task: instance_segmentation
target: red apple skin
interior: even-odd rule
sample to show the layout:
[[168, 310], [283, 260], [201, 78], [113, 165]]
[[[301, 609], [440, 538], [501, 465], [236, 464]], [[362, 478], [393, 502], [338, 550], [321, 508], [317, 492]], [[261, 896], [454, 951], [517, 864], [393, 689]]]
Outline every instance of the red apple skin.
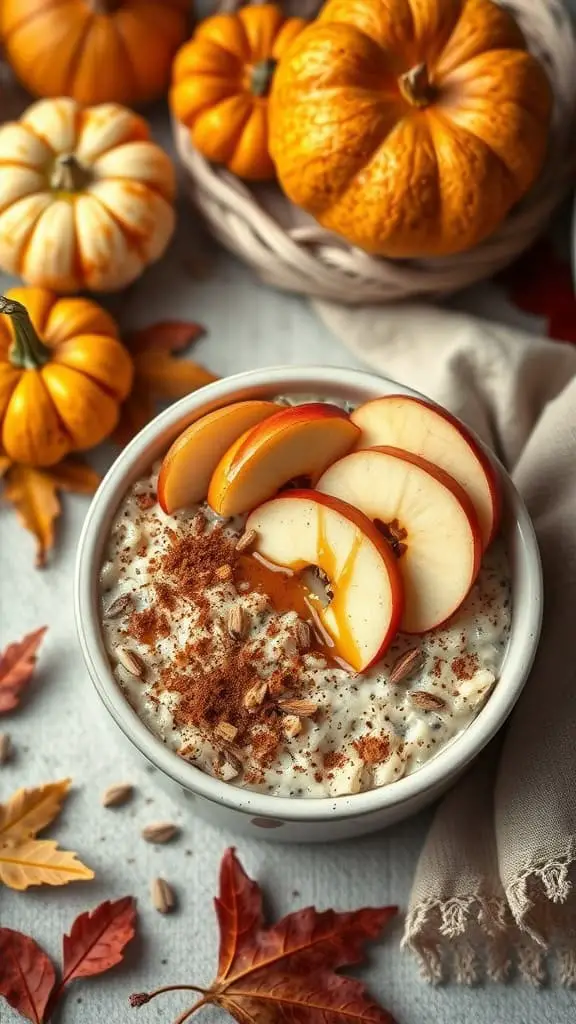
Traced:
[[342, 500], [310, 489], [295, 489], [278, 495], [271, 500], [277, 501], [285, 499], [301, 499], [312, 500], [339, 513], [350, 521], [371, 541], [382, 556], [387, 568], [392, 594], [392, 614], [388, 630], [383, 639], [380, 647], [370, 663], [365, 666], [362, 671], [369, 669], [383, 657], [398, 632], [404, 611], [404, 592], [402, 580], [395, 557], [388, 543], [373, 523], [364, 513]]
[[[187, 448], [191, 437], [194, 437], [206, 421], [216, 422], [220, 416], [224, 420], [228, 414], [240, 406], [250, 406], [255, 407], [260, 406], [261, 418], [274, 415], [274, 410], [280, 408], [272, 402], [254, 400], [229, 404], [201, 416], [182, 431], [172, 444], [164, 456], [161, 465], [157, 485], [157, 495], [160, 506], [166, 514], [171, 514], [177, 509], [171, 508], [167, 498], [168, 482], [173, 465], [177, 460], [182, 450]], [[253, 424], [241, 433], [244, 434], [256, 424]]]
[[500, 482], [498, 471], [480, 445], [473, 433], [455, 416], [443, 407], [416, 397], [402, 394], [395, 394], [382, 396], [364, 403], [362, 407], [383, 402], [389, 399], [401, 398], [405, 401], [431, 409], [438, 415], [447, 421], [465, 438], [485, 473], [492, 501], [493, 513], [492, 527], [484, 548], [486, 549], [496, 536], [500, 527], [502, 507], [502, 499]]
[[303, 421], [307, 421], [311, 418], [340, 419], [347, 420], [355, 429], [359, 439], [361, 430], [353, 424], [348, 414], [342, 409], [328, 403], [318, 403], [308, 403], [297, 406], [286, 407], [246, 432], [243, 443], [236, 452], [234, 461], [230, 466], [230, 474], [234, 476], [241, 462], [252, 453], [254, 446], [262, 444], [262, 439], [291, 428], [296, 424]]
[[[285, 408], [252, 427], [226, 452], [213, 472], [208, 491], [208, 503], [216, 510], [223, 514], [222, 495], [252, 457], [269, 444], [280, 442], [283, 433], [290, 432], [299, 425], [322, 420], [337, 420], [344, 424], [349, 435], [349, 452], [360, 436], [360, 428], [354, 425], [345, 411], [328, 403], [307, 403], [302, 405]], [[323, 466], [314, 475], [311, 483], [315, 484], [327, 466]], [[279, 482], [279, 487], [288, 482], [288, 478]]]

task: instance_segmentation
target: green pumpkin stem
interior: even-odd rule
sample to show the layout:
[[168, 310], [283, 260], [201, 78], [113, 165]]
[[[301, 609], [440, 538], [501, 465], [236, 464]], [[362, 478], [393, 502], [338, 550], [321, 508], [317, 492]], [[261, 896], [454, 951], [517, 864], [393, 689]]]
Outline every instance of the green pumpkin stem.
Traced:
[[14, 332], [14, 340], [8, 357], [13, 366], [24, 369], [37, 369], [47, 362], [50, 355], [49, 350], [40, 339], [32, 323], [26, 307], [22, 303], [4, 296], [0, 296], [0, 313], [10, 316], [12, 321]]
[[273, 76], [277, 63], [276, 59], [268, 58], [258, 62], [253, 66], [252, 71], [250, 85], [250, 91], [257, 96], [267, 96], [271, 86]]

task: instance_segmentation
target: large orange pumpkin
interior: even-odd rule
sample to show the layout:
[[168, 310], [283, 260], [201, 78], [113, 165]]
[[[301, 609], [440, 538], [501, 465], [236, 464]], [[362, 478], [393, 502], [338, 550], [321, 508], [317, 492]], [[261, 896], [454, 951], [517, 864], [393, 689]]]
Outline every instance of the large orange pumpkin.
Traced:
[[316, 22], [297, 38], [277, 68], [271, 99], [270, 147], [280, 182], [288, 196], [328, 228], [369, 252], [398, 258], [443, 255], [465, 251], [493, 232], [513, 205], [533, 184], [545, 156], [551, 107], [551, 90], [545, 71], [527, 49], [522, 33], [509, 13], [487, 0], [329, 0]]
[[147, 102], [161, 95], [168, 87], [173, 56], [187, 34], [189, 0], [0, 0], [1, 27], [5, 50], [11, 65], [22, 82], [34, 95], [46, 97], [68, 95], [82, 103], [91, 104], [113, 101], [133, 105]]
[[131, 357], [119, 339], [116, 325], [108, 313], [95, 303], [83, 298], [60, 298], [45, 288], [13, 288], [0, 301], [0, 337], [0, 446], [10, 458], [17, 462], [39, 466], [53, 465], [71, 451], [91, 448], [110, 434], [118, 421], [121, 403], [130, 392], [133, 379], [133, 365]]
[[307, 22], [300, 18], [286, 18], [274, 3], [243, 7], [239, 12], [214, 15], [200, 23], [192, 39], [181, 48], [175, 60], [170, 101], [174, 116], [189, 129], [192, 142], [208, 160], [224, 164], [241, 178], [263, 180], [276, 176], [268, 150], [268, 94], [278, 59]]

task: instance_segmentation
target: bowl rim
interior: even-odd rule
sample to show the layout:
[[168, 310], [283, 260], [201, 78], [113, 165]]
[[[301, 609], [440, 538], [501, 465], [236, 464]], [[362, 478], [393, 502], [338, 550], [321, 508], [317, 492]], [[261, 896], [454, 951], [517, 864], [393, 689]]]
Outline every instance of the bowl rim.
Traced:
[[513, 592], [513, 620], [501, 676], [488, 701], [467, 729], [415, 772], [388, 785], [347, 796], [296, 799], [257, 793], [213, 778], [181, 758], [147, 728], [125, 698], [113, 675], [103, 642], [98, 609], [98, 571], [111, 520], [128, 487], [140, 475], [139, 462], [143, 466], [157, 456], [146, 456], [152, 444], [164, 450], [181, 429], [203, 413], [243, 397], [270, 397], [287, 393], [339, 398], [357, 392], [366, 401], [386, 393], [402, 393], [436, 405], [430, 398], [389, 378], [366, 371], [330, 366], [275, 366], [232, 375], [205, 386], [173, 404], [143, 428], [118, 456], [104, 477], [89, 507], [78, 543], [74, 583], [74, 604], [76, 625], [83, 657], [91, 680], [99, 696], [118, 727], [147, 760], [186, 791], [234, 811], [280, 822], [318, 822], [359, 817], [395, 807], [455, 779], [501, 728], [523, 689], [535, 656], [542, 622], [543, 588], [541, 563], [535, 532], [526, 507], [504, 467], [481, 440], [474, 435], [500, 476], [509, 550], [512, 542], [525, 589], [520, 602]]

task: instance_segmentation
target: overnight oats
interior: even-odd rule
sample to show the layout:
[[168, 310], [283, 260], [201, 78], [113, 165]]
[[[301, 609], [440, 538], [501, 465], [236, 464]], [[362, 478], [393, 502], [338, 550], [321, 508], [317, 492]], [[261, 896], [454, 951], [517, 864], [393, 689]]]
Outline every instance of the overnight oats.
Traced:
[[308, 401], [289, 406], [267, 401], [239, 401], [205, 416], [183, 432], [163, 459], [129, 489], [113, 521], [99, 577], [103, 637], [117, 683], [147, 728], [183, 758], [223, 782], [281, 797], [339, 797], [385, 785], [416, 771], [468, 728], [497, 683], [511, 624], [509, 574], [503, 541], [498, 537], [499, 483], [494, 468], [464, 428], [446, 413], [419, 400], [397, 395], [371, 401], [349, 413], [332, 403]]

